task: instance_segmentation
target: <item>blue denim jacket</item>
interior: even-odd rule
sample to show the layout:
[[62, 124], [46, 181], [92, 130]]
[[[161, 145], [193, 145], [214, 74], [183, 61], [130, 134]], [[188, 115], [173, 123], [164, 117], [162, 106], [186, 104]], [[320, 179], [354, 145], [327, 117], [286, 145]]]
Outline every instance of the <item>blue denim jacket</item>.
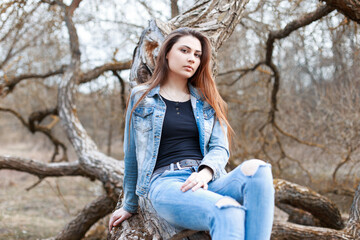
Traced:
[[[133, 88], [131, 93], [126, 115], [124, 141], [124, 160], [125, 164], [124, 183], [123, 187], [124, 191], [124, 197], [122, 205], [125, 210], [132, 213], [137, 211], [138, 203], [138, 197], [146, 197], [149, 190], [149, 184], [156, 163], [166, 108], [166, 104], [162, 99], [159, 93], [160, 87], [159, 85], [152, 89], [144, 99], [139, 104], [134, 111], [131, 120], [131, 125], [129, 129], [130, 112], [137, 101], [148, 87], [145, 85], [140, 85]], [[218, 120], [215, 119], [215, 111], [207, 102], [203, 100], [197, 89], [190, 84], [188, 85], [191, 96], [191, 103], [199, 133], [199, 138], [201, 150], [203, 157], [200, 167], [203, 165], [210, 167], [213, 171], [213, 180], [214, 180], [225, 174], [225, 166], [229, 158], [229, 148], [226, 125], [221, 126]]]

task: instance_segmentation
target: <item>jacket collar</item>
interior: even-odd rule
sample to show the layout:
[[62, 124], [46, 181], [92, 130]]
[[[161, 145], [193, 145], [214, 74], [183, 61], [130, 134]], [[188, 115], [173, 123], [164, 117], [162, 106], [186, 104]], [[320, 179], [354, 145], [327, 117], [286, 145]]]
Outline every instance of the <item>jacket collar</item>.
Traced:
[[157, 86], [156, 86], [151, 90], [150, 91], [147, 96], [149, 97], [153, 97], [155, 95], [159, 95], [160, 87], [159, 83]]
[[[201, 96], [197, 88], [196, 88], [189, 82], [188, 81], [188, 86], [190, 94], [194, 97], [199, 100], [201, 100]], [[159, 83], [158, 85], [153, 88], [148, 94], [148, 97], [154, 97], [155, 95], [159, 95], [160, 87]]]

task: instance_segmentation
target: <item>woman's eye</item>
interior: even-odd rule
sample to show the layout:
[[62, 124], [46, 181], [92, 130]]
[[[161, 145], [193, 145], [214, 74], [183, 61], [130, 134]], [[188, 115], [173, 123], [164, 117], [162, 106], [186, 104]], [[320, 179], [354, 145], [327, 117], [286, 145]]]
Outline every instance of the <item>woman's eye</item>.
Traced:
[[195, 54], [195, 57], [200, 58], [201, 58], [201, 55], [199, 54]]
[[180, 51], [184, 53], [188, 52], [187, 51], [186, 49], [181, 49]]

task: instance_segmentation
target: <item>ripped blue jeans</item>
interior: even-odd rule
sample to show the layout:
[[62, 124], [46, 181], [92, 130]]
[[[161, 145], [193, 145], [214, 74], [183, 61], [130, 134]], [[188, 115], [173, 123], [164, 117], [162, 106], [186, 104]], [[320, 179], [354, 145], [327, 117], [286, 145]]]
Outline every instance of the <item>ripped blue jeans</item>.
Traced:
[[228, 174], [214, 181], [208, 183], [208, 191], [201, 188], [194, 192], [191, 189], [186, 192], [180, 190], [181, 186], [192, 173], [191, 169], [185, 169], [173, 171], [170, 170], [158, 175], [152, 177], [149, 194], [148, 196], [154, 208], [160, 216], [170, 223], [180, 228], [188, 229], [209, 231], [213, 240], [229, 240], [233, 239], [260, 240], [266, 240], [270, 239], [274, 212], [274, 189], [270, 163], [259, 166], [252, 175], [245, 175], [240, 165]]

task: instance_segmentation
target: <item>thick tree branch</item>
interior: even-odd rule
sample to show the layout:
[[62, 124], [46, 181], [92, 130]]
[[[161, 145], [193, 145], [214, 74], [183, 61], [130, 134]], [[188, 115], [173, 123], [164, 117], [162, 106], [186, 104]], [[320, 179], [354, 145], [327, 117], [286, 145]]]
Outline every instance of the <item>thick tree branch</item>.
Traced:
[[31, 133], [40, 132], [47, 136], [49, 139], [53, 144], [55, 149], [51, 159], [51, 162], [55, 161], [56, 156], [59, 154], [59, 146], [61, 147], [63, 151], [63, 155], [60, 161], [66, 161], [68, 160], [67, 155], [67, 147], [57, 138], [53, 135], [51, 131], [52, 127], [57, 123], [55, 121], [54, 123], [47, 126], [43, 126], [39, 125], [42, 120], [49, 115], [57, 116], [57, 109], [49, 109], [41, 111], [33, 112], [29, 117], [29, 122], [25, 121], [25, 119], [17, 112], [13, 110], [8, 108], [4, 108], [0, 107], [0, 111], [12, 113], [16, 118], [18, 118], [23, 125], [27, 128], [28, 128]]
[[226, 1], [228, 0], [215, 0], [211, 1], [207, 0], [198, 1], [196, 5], [187, 11], [180, 15], [170, 20], [168, 23], [176, 28], [181, 27], [191, 27], [203, 32], [210, 37], [213, 47], [214, 53], [216, 53], [218, 49], [226, 39], [230, 36], [233, 31], [235, 27], [239, 22], [242, 16], [245, 5], [248, 3], [248, 0]]
[[343, 231], [340, 231], [327, 228], [313, 227], [300, 225], [292, 223], [285, 223], [276, 221], [273, 225], [272, 234], [271, 239], [276, 240], [310, 240], [314, 239], [319, 240], [354, 240], [354, 238]]
[[23, 74], [16, 77], [10, 78], [8, 79], [5, 75], [3, 79], [0, 79], [0, 96], [5, 95], [6, 95], [12, 91], [18, 83], [19, 83], [23, 80], [33, 79], [46, 78], [56, 75], [63, 74], [65, 70], [66, 66], [64, 64], [61, 68], [54, 71], [50, 71], [46, 73], [42, 74], [36, 74], [32, 73], [28, 74]]
[[274, 184], [276, 192], [275, 197], [276, 203], [283, 203], [288, 204], [296, 208], [302, 209], [310, 213], [320, 221], [322, 226], [331, 228], [339, 230], [344, 228], [344, 224], [340, 213], [338, 209], [330, 200], [319, 194], [305, 187], [292, 183], [286, 181], [281, 179], [275, 179]]
[[61, 240], [69, 240], [82, 239], [85, 234], [90, 228], [90, 227], [100, 219], [104, 217], [108, 214], [112, 212], [115, 207], [116, 203], [113, 198], [106, 196], [101, 196], [85, 207], [72, 221], [68, 223], [65, 227], [54, 239]]
[[322, 0], [320, 1], [326, 2], [327, 5], [334, 8], [343, 14], [347, 17], [356, 22], [359, 24], [360, 24], [360, 2], [357, 0]]
[[30, 174], [35, 175], [41, 179], [47, 177], [73, 176], [83, 176], [88, 178], [93, 179], [93, 177], [81, 169], [78, 161], [73, 162], [59, 163], [44, 163], [30, 159], [26, 158], [15, 157], [7, 156], [0, 156], [0, 169], [7, 169], [25, 172]]
[[274, 123], [275, 119], [275, 113], [277, 110], [277, 94], [279, 90], [280, 86], [280, 74], [278, 70], [276, 65], [273, 63], [272, 58], [275, 40], [284, 38], [290, 35], [294, 31], [311, 23], [318, 20], [323, 17], [327, 15], [334, 10], [332, 7], [326, 6], [321, 6], [313, 12], [307, 14], [298, 19], [295, 20], [287, 24], [283, 29], [276, 31], [271, 31], [268, 36], [268, 39], [266, 45], [266, 53], [265, 64], [269, 66], [273, 72], [274, 79], [273, 88], [271, 94], [271, 109], [269, 113], [269, 123]]
[[[13, 91], [13, 90], [17, 84], [24, 80], [46, 78], [60, 74], [64, 74], [66, 69], [67, 65], [63, 65], [60, 69], [42, 74], [38, 74], [34, 73], [24, 74], [11, 78], [7, 78], [6, 75], [0, 80], [0, 96], [5, 96]], [[79, 84], [87, 83], [97, 78], [102, 74], [107, 71], [117, 71], [126, 70], [131, 68], [131, 60], [126, 61], [111, 63], [106, 63], [91, 70], [85, 73], [79, 73]]]
[[289, 222], [307, 226], [312, 226], [321, 227], [320, 221], [313, 216], [313, 215], [308, 212], [301, 209], [296, 208], [291, 206], [287, 204], [277, 203], [276, 206], [280, 209], [285, 212], [289, 215], [287, 221]]
[[71, 17], [76, 9], [77, 9], [79, 5], [82, 0], [73, 0], [69, 7], [68, 8], [69, 15], [71, 15]]
[[178, 0], [171, 0], [171, 18], [173, 18], [177, 16], [178, 15], [179, 15]]
[[29, 124], [29, 128], [32, 133], [34, 133], [36, 129], [36, 126], [35, 122], [39, 124], [48, 116], [51, 115], [58, 115], [57, 107], [52, 109], [48, 109], [40, 111], [34, 112], [30, 115], [28, 120]]
[[267, 46], [266, 57], [265, 62], [269, 65], [272, 61], [272, 57], [274, 45], [275, 40], [278, 40], [284, 38], [288, 36], [293, 32], [300, 28], [308, 25], [313, 22], [318, 20], [323, 17], [327, 15], [335, 9], [333, 8], [325, 5], [320, 7], [313, 12], [307, 14], [287, 24], [283, 29], [275, 31], [271, 31], [269, 34], [266, 46]]
[[106, 71], [118, 71], [130, 69], [132, 61], [130, 60], [126, 61], [110, 63], [107, 63], [101, 66], [99, 66], [87, 72], [80, 75], [79, 78], [80, 78], [79, 83], [85, 83], [90, 81], [98, 77]]

